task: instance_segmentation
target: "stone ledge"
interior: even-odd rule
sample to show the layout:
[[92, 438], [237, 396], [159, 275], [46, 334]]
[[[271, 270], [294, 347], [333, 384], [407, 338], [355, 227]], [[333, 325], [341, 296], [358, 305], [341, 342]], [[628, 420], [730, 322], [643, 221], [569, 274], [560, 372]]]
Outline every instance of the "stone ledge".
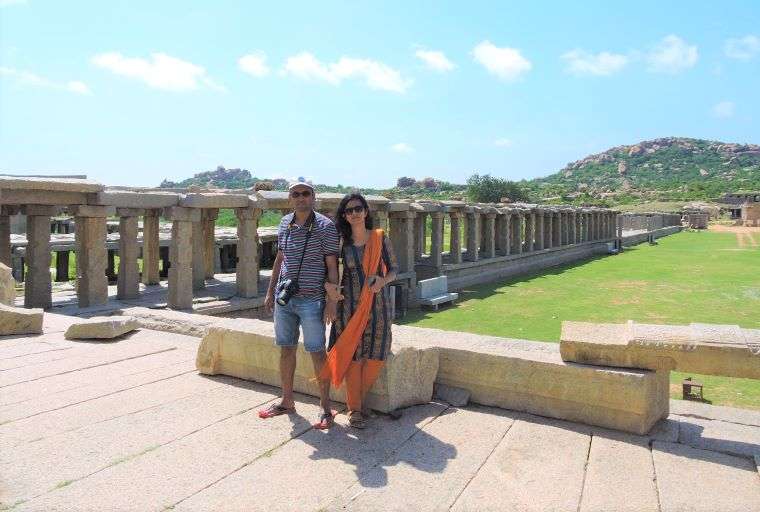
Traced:
[[687, 326], [639, 324], [630, 321], [625, 324], [600, 324], [580, 322], [563, 322], [561, 335], [560, 350], [563, 360], [587, 364], [659, 370], [674, 370], [701, 374], [760, 379], [760, 329], [743, 329], [734, 325], [691, 324]]

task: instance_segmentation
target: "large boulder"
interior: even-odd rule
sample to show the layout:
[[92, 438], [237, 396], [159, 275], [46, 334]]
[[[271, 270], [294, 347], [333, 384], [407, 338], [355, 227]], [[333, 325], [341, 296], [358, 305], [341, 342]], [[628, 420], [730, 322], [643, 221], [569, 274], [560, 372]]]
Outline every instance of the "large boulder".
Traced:
[[11, 270], [7, 265], [0, 263], [0, 303], [12, 306], [14, 305], [16, 296], [15, 287], [16, 283]]
[[65, 339], [112, 339], [121, 336], [138, 328], [139, 324], [135, 318], [130, 316], [110, 316], [106, 317], [95, 317], [71, 324], [65, 333]]
[[43, 310], [38, 308], [30, 309], [19, 308], [0, 303], [0, 335], [25, 334], [37, 334], [42, 333], [43, 314]]

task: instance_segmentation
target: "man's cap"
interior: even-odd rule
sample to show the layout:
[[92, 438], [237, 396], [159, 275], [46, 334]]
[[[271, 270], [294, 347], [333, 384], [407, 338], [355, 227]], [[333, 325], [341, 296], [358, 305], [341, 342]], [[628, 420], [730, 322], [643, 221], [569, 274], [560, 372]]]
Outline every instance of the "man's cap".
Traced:
[[315, 191], [313, 185], [303, 177], [299, 177], [295, 180], [291, 181], [288, 187], [289, 191], [294, 189], [295, 187], [300, 186], [304, 186], [310, 189], [311, 189], [313, 193]]

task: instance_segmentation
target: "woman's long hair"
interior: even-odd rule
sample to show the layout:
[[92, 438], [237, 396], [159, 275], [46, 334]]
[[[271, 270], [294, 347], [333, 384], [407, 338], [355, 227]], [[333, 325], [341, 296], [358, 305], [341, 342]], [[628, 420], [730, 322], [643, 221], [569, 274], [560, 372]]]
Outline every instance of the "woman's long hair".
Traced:
[[338, 207], [335, 218], [337, 229], [342, 238], [344, 245], [353, 243], [352, 236], [352, 229], [350, 224], [346, 219], [344, 214], [348, 203], [353, 200], [358, 200], [364, 208], [366, 213], [365, 224], [366, 229], [372, 229], [373, 225], [370, 213], [369, 205], [364, 197], [358, 193], [354, 193], [352, 194], [347, 194], [341, 201]]

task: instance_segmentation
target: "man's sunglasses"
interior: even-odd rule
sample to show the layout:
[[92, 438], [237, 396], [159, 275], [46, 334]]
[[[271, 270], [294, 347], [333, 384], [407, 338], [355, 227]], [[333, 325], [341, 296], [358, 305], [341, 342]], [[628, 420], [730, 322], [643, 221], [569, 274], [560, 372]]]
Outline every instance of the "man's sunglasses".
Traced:
[[309, 190], [305, 190], [301, 192], [296, 191], [292, 191], [290, 194], [291, 197], [294, 198], [302, 197], [307, 198], [311, 196], [312, 192]]
[[360, 206], [350, 207], [346, 207], [344, 211], [345, 215], [350, 215], [354, 213], [358, 214], [362, 213], [365, 209], [363, 205], [358, 205]]

